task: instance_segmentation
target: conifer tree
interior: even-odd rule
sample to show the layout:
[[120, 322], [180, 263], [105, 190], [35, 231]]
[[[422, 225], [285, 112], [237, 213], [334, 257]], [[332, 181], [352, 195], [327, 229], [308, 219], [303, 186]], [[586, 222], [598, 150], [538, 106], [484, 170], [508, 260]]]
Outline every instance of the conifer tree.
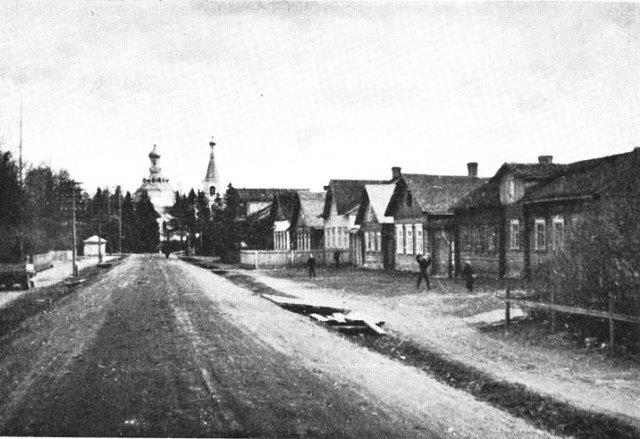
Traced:
[[136, 251], [142, 253], [157, 252], [159, 247], [159, 227], [157, 221], [158, 215], [146, 192], [144, 190], [135, 204], [135, 227]]

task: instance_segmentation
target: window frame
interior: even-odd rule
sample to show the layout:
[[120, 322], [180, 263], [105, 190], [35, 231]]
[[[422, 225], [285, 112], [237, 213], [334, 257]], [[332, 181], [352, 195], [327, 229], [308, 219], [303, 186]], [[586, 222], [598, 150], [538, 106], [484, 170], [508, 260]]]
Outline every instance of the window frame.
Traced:
[[[546, 228], [546, 220], [543, 218], [534, 218], [534, 247], [535, 251], [547, 251]], [[541, 226], [542, 230], [539, 230], [539, 226]]]
[[[509, 250], [520, 250], [521, 245], [520, 240], [520, 223], [519, 219], [511, 219], [509, 222]], [[516, 230], [514, 234], [514, 225]]]
[[[553, 251], [563, 250], [565, 246], [566, 231], [565, 230], [566, 225], [564, 217], [557, 215], [552, 220], [552, 245]], [[557, 224], [561, 225], [561, 233], [559, 238], [557, 232]]]
[[396, 254], [403, 254], [404, 248], [404, 236], [403, 227], [400, 223], [395, 225], [396, 231], [396, 251], [395, 249]]

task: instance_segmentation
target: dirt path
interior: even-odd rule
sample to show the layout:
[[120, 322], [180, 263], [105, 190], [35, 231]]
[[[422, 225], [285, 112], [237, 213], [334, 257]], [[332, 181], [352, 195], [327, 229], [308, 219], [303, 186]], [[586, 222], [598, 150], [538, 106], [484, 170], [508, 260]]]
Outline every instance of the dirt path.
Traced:
[[549, 437], [527, 424], [430, 379], [426, 374], [358, 347], [312, 323], [275, 306], [213, 274], [178, 261], [167, 261], [156, 256], [131, 257], [104, 275], [101, 280], [62, 299], [50, 312], [26, 319], [16, 331], [0, 340], [0, 394], [9, 396], [0, 402], [0, 435], [122, 436], [401, 437], [513, 437]]
[[442, 314], [438, 308], [443, 301], [453, 301], [456, 296], [443, 297], [426, 294], [383, 297], [354, 294], [344, 290], [320, 288], [302, 278], [297, 280], [281, 279], [269, 276], [268, 272], [252, 271], [242, 271], [242, 273], [253, 277], [271, 288], [300, 297], [340, 303], [347, 308], [356, 309], [381, 318], [387, 322], [386, 327], [400, 337], [406, 338], [504, 380], [522, 384], [535, 391], [572, 404], [577, 407], [611, 415], [640, 428], [640, 414], [638, 372], [635, 368], [617, 368], [594, 357], [573, 352], [556, 351], [502, 341], [481, 333], [464, 319]]

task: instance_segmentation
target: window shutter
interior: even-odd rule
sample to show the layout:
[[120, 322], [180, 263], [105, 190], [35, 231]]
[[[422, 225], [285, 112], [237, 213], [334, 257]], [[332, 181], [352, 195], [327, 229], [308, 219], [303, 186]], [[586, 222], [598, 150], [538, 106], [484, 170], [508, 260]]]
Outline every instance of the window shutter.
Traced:
[[416, 224], [415, 226], [415, 230], [416, 250], [415, 248], [416, 253], [422, 254], [424, 249], [423, 232], [422, 224]]
[[396, 253], [398, 254], [402, 254], [403, 252], [404, 245], [403, 234], [402, 225], [397, 225], [395, 226], [396, 230]]
[[381, 251], [381, 232], [379, 231], [377, 232], [376, 233], [376, 251], [379, 252]]
[[413, 231], [413, 225], [405, 225], [405, 253], [408, 254], [413, 254], [414, 252]]

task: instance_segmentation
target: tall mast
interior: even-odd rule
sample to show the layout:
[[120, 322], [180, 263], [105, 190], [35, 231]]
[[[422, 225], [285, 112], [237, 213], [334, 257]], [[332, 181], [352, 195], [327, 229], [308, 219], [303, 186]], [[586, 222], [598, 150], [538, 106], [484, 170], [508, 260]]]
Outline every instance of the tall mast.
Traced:
[[23, 101], [21, 95], [20, 107], [20, 111], [19, 134], [19, 183], [22, 188], [23, 182]]

